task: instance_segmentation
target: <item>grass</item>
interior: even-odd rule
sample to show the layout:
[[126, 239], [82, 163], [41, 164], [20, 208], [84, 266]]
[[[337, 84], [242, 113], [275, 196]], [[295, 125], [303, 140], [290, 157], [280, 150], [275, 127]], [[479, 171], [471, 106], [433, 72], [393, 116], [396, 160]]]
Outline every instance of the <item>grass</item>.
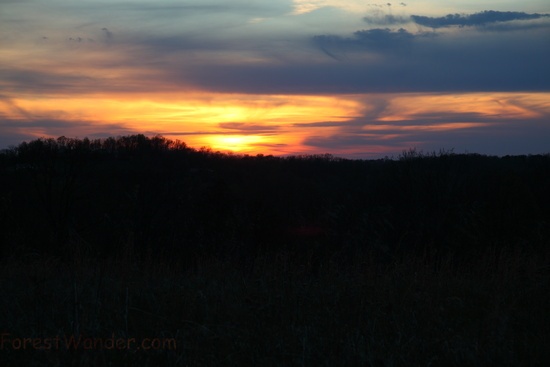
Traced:
[[123, 261], [81, 259], [72, 265], [53, 258], [11, 259], [0, 267], [0, 325], [7, 338], [41, 338], [80, 334], [95, 338], [175, 339], [177, 347], [154, 350], [60, 349], [40, 350], [16, 350], [6, 343], [0, 353], [3, 366], [126, 366], [410, 366], [501, 366], [542, 365], [550, 360], [547, 343], [550, 338], [550, 272], [547, 267], [550, 255], [503, 249], [486, 251], [466, 266], [456, 264], [452, 256], [438, 258], [424, 254], [382, 265], [378, 264], [366, 253], [356, 253], [352, 265], [345, 267], [329, 259], [316, 264], [285, 253], [258, 256], [245, 272], [231, 260], [204, 259], [187, 268], [170, 261], [133, 263], [129, 258]]

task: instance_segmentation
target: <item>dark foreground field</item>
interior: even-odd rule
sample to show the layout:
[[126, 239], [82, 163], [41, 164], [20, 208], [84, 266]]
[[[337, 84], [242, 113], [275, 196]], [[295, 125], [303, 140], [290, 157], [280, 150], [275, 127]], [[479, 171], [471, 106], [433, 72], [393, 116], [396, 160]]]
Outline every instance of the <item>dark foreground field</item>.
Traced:
[[[13, 263], [2, 267], [1, 325], [6, 339], [61, 337], [60, 347], [48, 350], [18, 349], [6, 342], [2, 353], [2, 366], [125, 366], [407, 366], [411, 365], [454, 366], [534, 366], [549, 361], [550, 317], [549, 275], [543, 260], [517, 252], [493, 252], [489, 251], [467, 270], [454, 269], [450, 260], [435, 261], [421, 256], [381, 268], [363, 256], [353, 268], [341, 269], [330, 264], [317, 276], [312, 275], [306, 264], [296, 264], [289, 256], [257, 257], [252, 271], [245, 275], [231, 261], [203, 261], [194, 269], [150, 263], [138, 267], [130, 263], [79, 264], [77, 273], [70, 276], [71, 271], [54, 259], [34, 259], [24, 263]], [[111, 349], [109, 345], [67, 350], [64, 339], [76, 334], [96, 338], [137, 339], [131, 346]], [[140, 341], [147, 338], [159, 340], [148, 350], [138, 350]], [[173, 345], [160, 343], [174, 339]]]
[[324, 156], [278, 158], [266, 156], [230, 156], [205, 150], [197, 151], [159, 137], [133, 136], [93, 141], [62, 138], [25, 143], [0, 154], [0, 217], [1, 221], [0, 300], [0, 366], [276, 366], [489, 366], [546, 365], [550, 360], [547, 344], [550, 339], [550, 193], [550, 156], [492, 157], [446, 153], [424, 155], [413, 151], [391, 160], [353, 161]]

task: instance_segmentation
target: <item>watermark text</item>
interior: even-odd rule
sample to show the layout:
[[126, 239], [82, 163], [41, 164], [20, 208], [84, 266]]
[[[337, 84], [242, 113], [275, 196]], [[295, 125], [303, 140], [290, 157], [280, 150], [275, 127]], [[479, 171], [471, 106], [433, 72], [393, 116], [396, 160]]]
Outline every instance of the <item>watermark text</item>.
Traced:
[[177, 350], [177, 343], [175, 338], [130, 338], [118, 337], [113, 334], [109, 337], [91, 337], [80, 335], [76, 336], [72, 335], [66, 335], [50, 337], [18, 337], [3, 331], [0, 335], [0, 350], [99, 350]]

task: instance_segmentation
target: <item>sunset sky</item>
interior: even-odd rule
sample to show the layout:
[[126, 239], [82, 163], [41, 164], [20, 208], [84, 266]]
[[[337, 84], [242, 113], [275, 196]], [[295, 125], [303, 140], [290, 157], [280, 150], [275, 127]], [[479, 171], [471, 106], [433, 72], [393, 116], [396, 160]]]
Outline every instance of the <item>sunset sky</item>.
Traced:
[[43, 0], [0, 0], [0, 149], [39, 137], [105, 137], [140, 133], [182, 140], [193, 147], [211, 146], [214, 150], [281, 155], [329, 153], [348, 158], [373, 158], [396, 155], [412, 147], [427, 152], [443, 150], [497, 155], [550, 153], [550, 2], [546, 0], [431, 0], [395, 2], [374, 2], [354, 0]]

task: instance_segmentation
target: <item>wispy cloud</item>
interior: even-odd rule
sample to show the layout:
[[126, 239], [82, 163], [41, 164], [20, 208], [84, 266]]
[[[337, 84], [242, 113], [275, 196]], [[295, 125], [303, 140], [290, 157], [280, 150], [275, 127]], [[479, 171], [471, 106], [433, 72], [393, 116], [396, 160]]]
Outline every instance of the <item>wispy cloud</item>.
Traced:
[[142, 133], [142, 131], [135, 130], [119, 124], [109, 123], [105, 123], [101, 121], [88, 121], [65, 119], [36, 118], [30, 119], [19, 119], [15, 120], [4, 117], [0, 115], [0, 146], [1, 148], [19, 144], [23, 141], [27, 141], [43, 137], [53, 137], [66, 136], [83, 138], [84, 137], [106, 137]]
[[342, 51], [365, 51], [376, 52], [380, 51], [389, 52], [402, 52], [404, 48], [410, 45], [415, 37], [424, 37], [427, 35], [414, 35], [402, 28], [394, 31], [388, 28], [383, 29], [379, 28], [358, 31], [353, 34], [353, 37], [347, 38], [338, 36], [324, 35], [314, 36], [313, 41], [323, 52], [334, 59], [338, 59], [338, 54]]
[[[533, 102], [528, 95], [501, 94], [492, 96], [477, 94], [458, 96], [419, 94], [398, 96], [392, 95], [365, 96], [366, 105], [374, 98], [375, 102], [368, 108], [363, 116], [336, 124], [327, 123], [326, 126], [338, 126], [332, 133], [312, 135], [303, 140], [303, 144], [315, 150], [354, 152], [357, 156], [380, 156], [381, 152], [398, 152], [413, 147], [427, 151], [435, 151], [454, 148], [456, 152], [473, 152], [493, 154], [497, 149], [503, 154], [525, 154], [525, 147], [530, 146], [529, 153], [544, 153], [549, 152], [547, 145], [542, 137], [550, 133], [549, 117], [550, 105], [542, 95], [539, 102]], [[529, 131], [537, 133], [535, 137]]]
[[108, 42], [112, 42], [112, 41], [114, 37], [113, 33], [108, 29], [105, 27], [104, 26], [101, 30], [103, 31], [104, 37], [107, 43]]
[[433, 28], [440, 28], [454, 26], [458, 26], [462, 27], [469, 26], [483, 26], [499, 22], [508, 22], [520, 20], [533, 20], [548, 17], [550, 17], [550, 14], [530, 14], [522, 12], [505, 12], [489, 10], [473, 14], [449, 14], [444, 17], [432, 17], [417, 15], [411, 15], [411, 19], [417, 24]]
[[219, 127], [224, 130], [224, 134], [227, 130], [230, 132], [237, 132], [243, 134], [266, 134], [273, 133], [281, 129], [277, 126], [262, 125], [246, 123], [238, 122], [229, 122], [227, 123], [220, 123]]
[[378, 14], [364, 17], [363, 19], [366, 23], [379, 26], [381, 25], [385, 26], [394, 25], [406, 24], [411, 22], [411, 18], [408, 16], [398, 16], [390, 14]]

